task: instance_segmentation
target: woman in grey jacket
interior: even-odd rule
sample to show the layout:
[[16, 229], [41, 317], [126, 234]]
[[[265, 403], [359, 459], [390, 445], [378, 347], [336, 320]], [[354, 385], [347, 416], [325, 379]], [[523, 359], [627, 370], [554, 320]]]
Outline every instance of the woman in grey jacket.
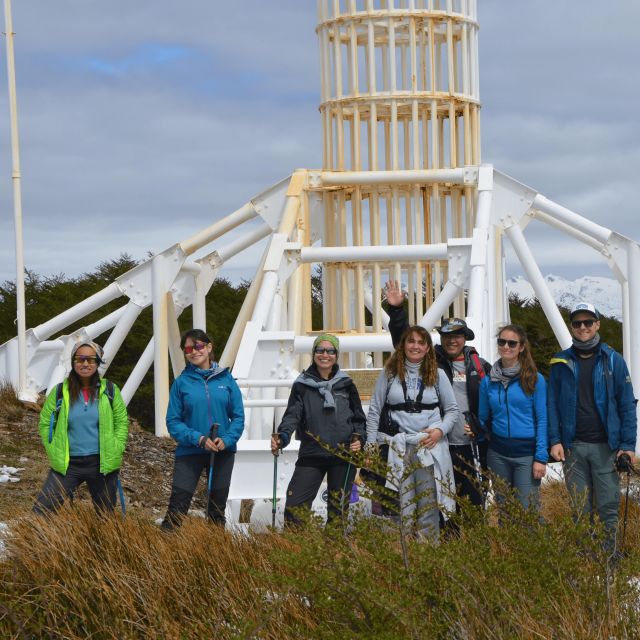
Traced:
[[309, 510], [326, 474], [328, 491], [328, 521], [333, 520], [346, 510], [349, 490], [352, 485], [356, 470], [355, 466], [334, 454], [339, 450], [356, 452], [360, 450], [364, 433], [365, 419], [357, 389], [349, 376], [339, 369], [337, 362], [339, 351], [339, 342], [337, 337], [331, 334], [322, 334], [315, 339], [313, 347], [313, 364], [294, 381], [286, 410], [276, 435], [272, 436], [271, 447], [273, 453], [288, 445], [294, 432], [300, 441], [300, 449], [295, 471], [288, 487], [285, 511], [285, 524], [301, 524], [300, 511]]
[[[445, 518], [455, 510], [453, 471], [447, 435], [457, 421], [459, 412], [451, 385], [445, 373], [438, 368], [430, 334], [421, 326], [413, 326], [406, 330], [376, 383], [367, 418], [367, 445], [389, 445], [389, 466], [388, 485], [399, 490], [402, 517], [414, 520], [418, 536], [437, 541], [439, 534], [439, 506]], [[387, 403], [390, 417], [397, 429], [395, 435], [379, 431], [380, 415]]]

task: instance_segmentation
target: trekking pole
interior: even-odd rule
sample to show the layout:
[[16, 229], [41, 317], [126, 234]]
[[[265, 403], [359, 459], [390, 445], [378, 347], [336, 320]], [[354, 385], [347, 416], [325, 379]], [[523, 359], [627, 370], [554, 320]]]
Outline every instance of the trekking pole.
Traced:
[[[206, 516], [210, 517], [211, 500], [213, 484], [213, 476], [215, 456], [216, 452], [212, 450], [210, 454], [209, 474], [208, 483], [208, 492], [207, 509]], [[210, 432], [209, 437], [212, 442], [218, 437], [219, 423], [213, 423]]]
[[627, 481], [626, 488], [625, 501], [623, 521], [623, 529], [622, 542], [621, 547], [624, 547], [628, 515], [628, 502], [629, 498], [630, 478], [630, 471], [627, 471]]
[[278, 446], [276, 450], [273, 454], [274, 459], [273, 482], [273, 489], [272, 512], [272, 528], [275, 529], [276, 515], [277, 486], [277, 470], [279, 453], [281, 449], [281, 441], [279, 435], [274, 432], [272, 435], [276, 439]]
[[471, 429], [473, 436], [470, 440], [475, 473], [476, 477], [477, 487], [482, 499], [482, 507], [485, 508], [485, 493], [483, 484], [482, 467], [477, 439], [482, 433], [479, 423], [476, 416], [470, 412], [464, 412], [464, 421]]
[[628, 515], [628, 504], [631, 473], [633, 469], [629, 455], [625, 453], [623, 453], [616, 458], [615, 466], [618, 473], [626, 473], [627, 477], [623, 523], [623, 530], [621, 547], [624, 547]]
[[481, 464], [478, 445], [474, 437], [471, 441], [471, 446], [477, 485], [478, 490], [482, 498], [482, 507], [485, 508], [485, 495], [483, 483], [482, 469]]
[[[348, 482], [348, 480], [352, 466], [352, 462], [349, 461], [347, 468], [343, 485], [342, 497], [341, 502], [341, 511], [344, 512], [344, 502], [346, 494], [346, 489]], [[350, 444], [354, 443], [361, 440], [360, 434], [354, 431], [351, 436], [350, 440]]]

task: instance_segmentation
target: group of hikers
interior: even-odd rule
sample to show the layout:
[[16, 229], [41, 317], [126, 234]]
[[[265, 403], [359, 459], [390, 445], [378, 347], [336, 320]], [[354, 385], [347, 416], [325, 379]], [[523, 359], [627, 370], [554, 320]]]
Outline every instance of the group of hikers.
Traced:
[[[605, 528], [605, 546], [615, 551], [620, 497], [618, 469], [630, 469], [635, 462], [636, 404], [628, 369], [621, 355], [599, 339], [600, 314], [591, 302], [577, 303], [570, 313], [571, 346], [552, 357], [549, 381], [538, 372], [525, 330], [512, 323], [497, 331], [498, 360], [490, 365], [469, 343], [475, 334], [462, 318], [448, 318], [437, 329], [441, 344], [433, 345], [430, 333], [421, 326], [409, 326], [400, 284], [390, 281], [385, 288], [393, 350], [376, 382], [366, 416], [355, 383], [339, 366], [340, 343], [337, 336], [325, 333], [314, 339], [311, 365], [294, 381], [286, 410], [270, 441], [274, 457], [297, 436], [299, 455], [286, 494], [285, 525], [300, 524], [326, 476], [329, 522], [345, 513], [358, 464], [379, 470], [366, 474], [372, 485], [393, 487], [395, 499], [374, 507], [374, 512], [412, 520], [416, 536], [437, 542], [442, 525], [464, 499], [481, 509], [484, 504], [488, 477], [493, 478], [497, 504], [507, 499], [500, 486], [511, 488], [524, 508], [539, 508], [539, 486], [550, 461], [561, 462], [575, 514], [598, 515]], [[50, 391], [41, 412], [40, 431], [51, 467], [33, 510], [40, 514], [53, 511], [85, 481], [97, 510], [114, 510], [117, 501], [118, 475], [128, 437], [127, 412], [118, 387], [98, 374], [103, 355], [100, 345], [90, 341], [77, 343], [71, 354], [71, 370], [66, 380]], [[169, 506], [161, 528], [171, 532], [187, 513], [203, 470], [209, 477], [207, 517], [223, 526], [237, 443], [245, 428], [242, 395], [228, 369], [217, 366], [210, 337], [198, 328], [183, 333], [180, 343], [187, 365], [172, 384], [166, 420], [169, 433], [177, 442]], [[380, 468], [387, 470], [388, 477], [380, 477]]]

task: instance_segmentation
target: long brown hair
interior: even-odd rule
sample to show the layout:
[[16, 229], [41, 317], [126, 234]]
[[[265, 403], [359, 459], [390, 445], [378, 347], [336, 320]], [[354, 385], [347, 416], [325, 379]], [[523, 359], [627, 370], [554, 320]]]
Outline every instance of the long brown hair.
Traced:
[[520, 385], [527, 395], [531, 395], [535, 390], [537, 379], [538, 370], [532, 357], [529, 342], [525, 331], [520, 325], [514, 324], [510, 324], [501, 328], [497, 335], [498, 339], [504, 331], [510, 331], [518, 335], [521, 344], [524, 348], [518, 355], [518, 360], [521, 366], [520, 375]]
[[391, 376], [397, 376], [401, 381], [405, 380], [406, 373], [405, 368], [405, 344], [410, 335], [414, 333], [419, 335], [425, 342], [429, 348], [421, 362], [419, 371], [423, 386], [434, 386], [437, 380], [437, 362], [430, 333], [423, 327], [418, 325], [414, 325], [405, 330], [394, 352], [388, 360], [385, 366], [385, 371]]

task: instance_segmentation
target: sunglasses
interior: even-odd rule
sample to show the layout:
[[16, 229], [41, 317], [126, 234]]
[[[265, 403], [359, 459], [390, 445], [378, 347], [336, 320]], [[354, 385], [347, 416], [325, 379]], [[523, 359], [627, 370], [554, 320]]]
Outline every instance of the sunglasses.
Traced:
[[583, 325], [587, 328], [591, 328], [594, 324], [597, 321], [593, 319], [586, 319], [584, 320], [577, 320], [571, 321], [571, 325], [574, 329], [578, 329], [579, 328]]
[[186, 355], [193, 353], [194, 350], [199, 352], [203, 350], [207, 345], [207, 343], [201, 342], [196, 342], [191, 346], [185, 346], [183, 350]]
[[337, 354], [337, 350], [334, 348], [330, 348], [316, 347], [314, 350], [314, 354], [323, 354], [332, 355], [332, 356]]
[[98, 358], [94, 356], [76, 356], [73, 360], [74, 364], [80, 364], [87, 363], [93, 365], [98, 364]]
[[520, 343], [519, 341], [515, 340], [509, 340], [502, 338], [498, 338], [497, 341], [498, 346], [503, 347], [507, 346], [512, 349], [516, 348]]

